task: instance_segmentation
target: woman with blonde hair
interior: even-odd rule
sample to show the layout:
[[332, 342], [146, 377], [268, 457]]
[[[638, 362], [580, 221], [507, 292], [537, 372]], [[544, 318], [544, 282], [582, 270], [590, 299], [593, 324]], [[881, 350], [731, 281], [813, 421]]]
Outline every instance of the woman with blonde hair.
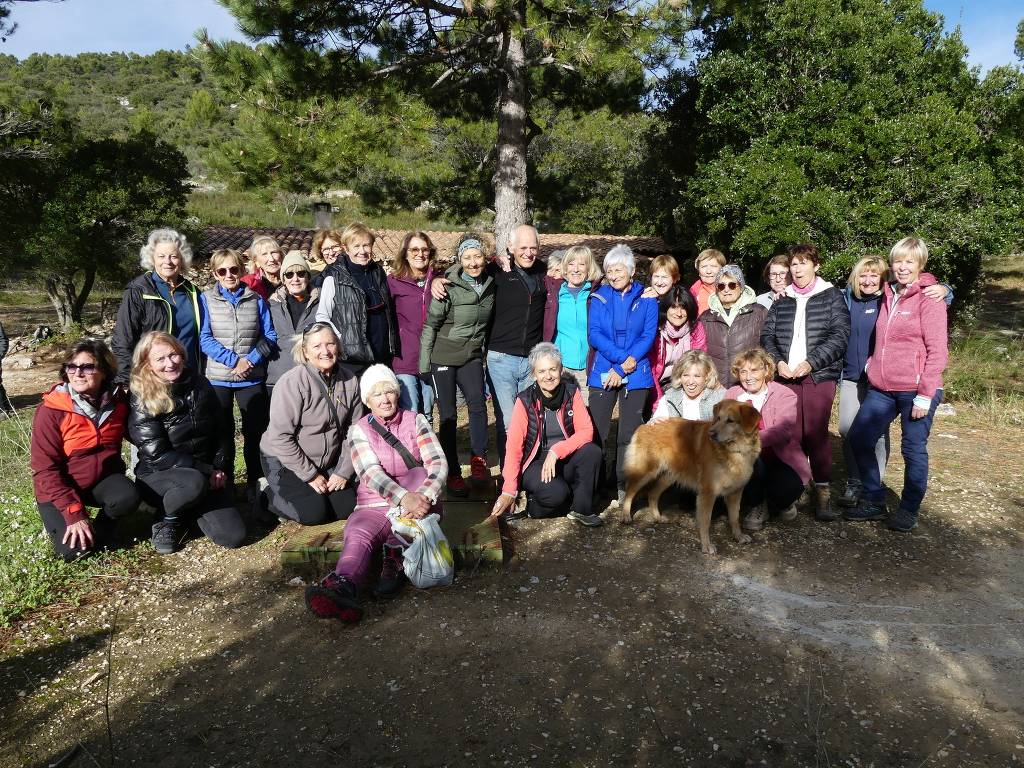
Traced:
[[277, 336], [267, 302], [242, 282], [244, 263], [240, 253], [232, 249], [217, 249], [211, 255], [210, 270], [217, 282], [201, 294], [204, 316], [200, 335], [201, 347], [206, 357], [205, 374], [214, 387], [221, 409], [220, 435], [225, 444], [224, 454], [228, 459], [228, 486], [233, 487], [234, 469], [233, 465], [235, 429], [233, 406], [237, 404], [240, 412], [249, 504], [259, 504], [260, 480], [263, 475], [260, 462], [259, 441], [268, 424], [269, 400], [266, 387], [267, 365], [276, 348]]
[[[858, 506], [843, 514], [846, 519], [860, 521], [886, 519], [889, 529], [907, 533], [916, 526], [919, 509], [927, 488], [928, 472], [927, 442], [935, 411], [942, 398], [942, 374], [948, 361], [946, 305], [925, 295], [925, 288], [936, 284], [935, 277], [923, 271], [929, 256], [927, 245], [917, 237], [907, 237], [895, 244], [890, 253], [889, 264], [894, 280], [886, 283], [878, 314], [874, 349], [867, 363], [868, 390], [848, 434], [863, 485], [862, 496]], [[878, 440], [897, 416], [901, 419], [902, 432], [901, 447], [905, 467], [902, 497], [897, 511], [890, 516], [887, 508], [875, 451]]]
[[231, 548], [239, 547], [246, 536], [246, 527], [233, 502], [233, 495], [227, 484], [229, 463], [218, 427], [221, 416], [217, 397], [209, 381], [186, 366], [184, 347], [175, 337], [159, 330], [144, 335], [135, 349], [131, 372], [131, 397], [128, 426], [129, 439], [138, 448], [139, 460], [135, 470], [137, 487], [143, 499], [156, 508], [161, 517], [153, 526], [153, 547], [159, 554], [171, 554], [179, 549], [191, 522], [196, 522], [203, 533], [220, 546]]
[[666, 254], [661, 254], [650, 261], [650, 284], [642, 294], [646, 298], [662, 299], [682, 279], [677, 260], [673, 256]]
[[252, 261], [252, 273], [242, 276], [241, 281], [265, 301], [281, 284], [280, 272], [284, 257], [283, 250], [275, 238], [268, 235], [260, 235], [253, 238], [249, 250], [249, 255]]
[[342, 234], [339, 229], [318, 229], [313, 238], [309, 255], [309, 264], [314, 265], [323, 260], [323, 266], [312, 277], [312, 287], [319, 289], [322, 285], [325, 271], [330, 265], [334, 264], [343, 252], [342, 239]]
[[588, 315], [591, 295], [601, 284], [603, 274], [588, 246], [578, 245], [567, 249], [561, 264], [563, 276], [561, 280], [550, 282], [547, 302], [555, 305], [545, 312], [545, 320], [552, 316], [555, 320], [551, 334], [545, 334], [545, 338], [552, 338], [562, 355], [563, 370], [575, 379], [585, 402], [589, 402], [589, 390], [586, 383], [590, 347], [588, 339]]
[[375, 361], [390, 366], [394, 354], [399, 351], [399, 341], [393, 301], [383, 268], [373, 258], [373, 249], [376, 237], [364, 223], [356, 222], [347, 227], [341, 235], [344, 251], [335, 262], [325, 269], [316, 320], [332, 324], [339, 341], [339, 355], [343, 364], [358, 375]]
[[690, 291], [697, 302], [698, 310], [698, 317], [708, 309], [711, 298], [716, 295], [716, 288], [720, 272], [728, 262], [726, 256], [717, 249], [709, 248], [700, 252], [693, 263], [699, 277], [690, 287]]
[[724, 398], [726, 391], [720, 384], [714, 362], [704, 350], [692, 349], [683, 354], [673, 367], [670, 386], [659, 401], [650, 420], [679, 417], [690, 420], [709, 421], [713, 419], [713, 407]]

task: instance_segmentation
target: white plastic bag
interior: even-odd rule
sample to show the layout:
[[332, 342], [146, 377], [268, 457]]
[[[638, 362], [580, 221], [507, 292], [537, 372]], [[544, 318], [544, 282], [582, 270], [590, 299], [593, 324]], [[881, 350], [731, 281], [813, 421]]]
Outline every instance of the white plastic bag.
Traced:
[[390, 520], [393, 534], [405, 547], [403, 558], [404, 572], [411, 583], [418, 588], [428, 588], [436, 586], [446, 586], [452, 584], [454, 573], [454, 560], [448, 541], [439, 524], [440, 518], [438, 514], [432, 513], [419, 520], [403, 517], [401, 510], [394, 508], [387, 513]]

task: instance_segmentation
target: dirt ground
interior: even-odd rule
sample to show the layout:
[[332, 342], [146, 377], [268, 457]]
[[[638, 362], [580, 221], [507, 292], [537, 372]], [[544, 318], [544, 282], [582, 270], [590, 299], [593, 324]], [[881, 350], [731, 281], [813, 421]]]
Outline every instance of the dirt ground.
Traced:
[[[424, 592], [409, 590], [390, 603], [369, 603], [366, 618], [355, 628], [315, 619], [304, 608], [301, 590], [277, 564], [281, 545], [296, 528], [289, 524], [254, 536], [249, 546], [229, 552], [197, 539], [173, 557], [146, 556], [150, 571], [130, 580], [108, 580], [81, 609], [53, 607], [0, 635], [0, 765], [305, 766], [814, 766], [1024, 766], [1024, 447], [1020, 430], [959, 405], [957, 415], [937, 419], [931, 437], [932, 475], [919, 526], [911, 535], [895, 535], [877, 524], [817, 523], [807, 515], [790, 524], [771, 524], [747, 547], [733, 543], [721, 518], [712, 529], [720, 556], [701, 556], [691, 512], [676, 512], [674, 523], [582, 528], [567, 520], [523, 522], [514, 532], [519, 556], [510, 567], [461, 572], [452, 587]], [[41, 391], [56, 368], [4, 373], [18, 399]], [[899, 490], [903, 463], [895, 453], [887, 477]]]

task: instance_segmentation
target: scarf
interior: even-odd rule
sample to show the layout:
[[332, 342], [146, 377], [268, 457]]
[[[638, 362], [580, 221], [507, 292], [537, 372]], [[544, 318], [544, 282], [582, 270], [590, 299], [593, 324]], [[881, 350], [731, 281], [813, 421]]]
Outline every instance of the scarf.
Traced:
[[804, 288], [800, 288], [794, 283], [790, 284], [789, 288], [792, 288], [795, 293], [799, 295], [808, 295], [814, 290], [820, 278], [816, 275], [814, 279]]
[[664, 344], [664, 367], [662, 375], [662, 379], [670, 377], [675, 363], [691, 348], [690, 329], [689, 322], [678, 328], [666, 321], [662, 327], [661, 334]]
[[550, 397], [546, 396], [538, 384], [538, 392], [541, 404], [545, 409], [555, 411], [560, 409], [564, 402], [566, 394], [565, 382], [560, 382], [555, 389]]
[[91, 421], [96, 422], [100, 414], [103, 403], [103, 394], [95, 404], [83, 395], [77, 392], [68, 385], [68, 390], [74, 403]]

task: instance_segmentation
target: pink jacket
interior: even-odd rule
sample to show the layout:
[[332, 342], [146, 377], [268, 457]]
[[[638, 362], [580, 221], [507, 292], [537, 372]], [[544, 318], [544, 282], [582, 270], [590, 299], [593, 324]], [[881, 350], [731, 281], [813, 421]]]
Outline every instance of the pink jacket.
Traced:
[[936, 284], [935, 278], [924, 272], [917, 280], [897, 296], [889, 284], [884, 285], [885, 294], [876, 323], [874, 352], [867, 362], [868, 381], [877, 389], [890, 392], [915, 391], [918, 395], [931, 399], [942, 385], [942, 374], [948, 361], [947, 330], [947, 313], [945, 302], [930, 300], [922, 294], [923, 288]]
[[[795, 437], [798, 412], [798, 399], [795, 393], [775, 381], [770, 381], [768, 385], [768, 394], [761, 411], [761, 428], [760, 435], [762, 450], [770, 449], [778, 459], [793, 469], [805, 485], [811, 480], [811, 474], [808, 461]], [[727, 391], [725, 397], [734, 400], [745, 392], [740, 385], [735, 385]]]
[[[660, 381], [664, 373], [666, 365], [667, 348], [669, 341], [661, 331], [668, 321], [664, 321], [648, 355], [650, 361], [655, 384], [655, 398], [652, 410], [663, 395], [663, 388]], [[683, 352], [693, 349], [707, 351], [707, 344], [705, 331], [703, 323], [688, 320], [690, 331], [688, 336], [675, 343], [684, 345]]]

